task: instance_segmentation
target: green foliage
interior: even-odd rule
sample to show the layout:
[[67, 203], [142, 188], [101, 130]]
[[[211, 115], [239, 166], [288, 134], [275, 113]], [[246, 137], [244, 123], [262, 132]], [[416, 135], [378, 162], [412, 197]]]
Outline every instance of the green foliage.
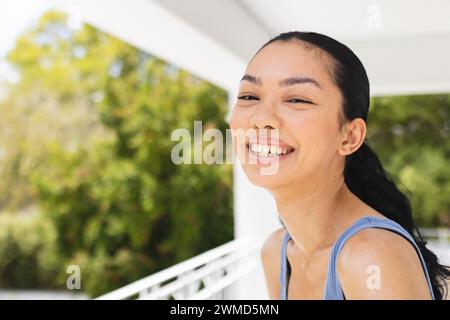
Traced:
[[[173, 129], [185, 128], [192, 132], [194, 120], [203, 120], [203, 127], [219, 128], [225, 134], [227, 105], [226, 92], [87, 25], [75, 33], [66, 29], [64, 16], [53, 12], [44, 15], [36, 29], [24, 34], [17, 42], [16, 48], [9, 54], [9, 59], [21, 73], [21, 79], [1, 108], [24, 127], [30, 118], [37, 117], [36, 124], [25, 135], [13, 137], [28, 144], [18, 153], [12, 143], [5, 143], [7, 150], [15, 151], [17, 156], [9, 159], [11, 169], [14, 161], [21, 163], [24, 156], [33, 159], [40, 155], [27, 172], [16, 170], [16, 176], [21, 177], [29, 191], [29, 197], [38, 201], [41, 209], [52, 222], [56, 231], [57, 254], [68, 264], [79, 264], [82, 274], [82, 289], [94, 297], [233, 239], [232, 204], [232, 165], [175, 165], [171, 160], [171, 149], [178, 141], [170, 141]], [[23, 108], [15, 112], [9, 110], [18, 104], [19, 96], [24, 97]], [[33, 95], [44, 96], [39, 103], [32, 99]], [[37, 150], [30, 156], [30, 149]]]
[[[69, 32], [64, 25], [65, 16], [54, 12], [49, 12], [43, 16], [36, 27], [25, 33], [17, 39], [15, 48], [8, 54], [8, 61], [20, 73], [20, 82], [6, 87], [6, 97], [0, 101], [0, 211], [9, 211], [14, 212], [25, 209], [36, 201], [36, 191], [30, 182], [30, 175], [38, 168], [45, 165], [50, 156], [48, 150], [58, 145], [68, 151], [75, 150], [81, 145], [86, 146], [97, 140], [105, 140], [109, 133], [101, 123], [95, 102], [101, 94], [103, 79], [107, 78], [107, 70], [102, 72], [101, 66], [106, 62], [99, 52], [83, 57], [78, 52], [82, 52], [83, 44], [87, 46], [94, 41], [87, 38], [89, 34], [97, 34], [87, 27], [76, 33]], [[94, 45], [93, 51], [104, 49]]]
[[58, 288], [65, 284], [65, 280], [61, 277], [64, 270], [62, 262], [55, 253], [55, 231], [49, 222], [39, 217], [25, 217], [17, 215], [1, 215], [0, 220], [0, 287], [5, 288], [38, 288], [42, 287], [53, 288]]
[[378, 153], [386, 169], [399, 184], [400, 188], [409, 196], [413, 209], [413, 213], [418, 225], [423, 226], [450, 225], [450, 170], [449, 166], [450, 152], [450, 95], [431, 95], [392, 97], [374, 98], [369, 114], [368, 137], [369, 143]]

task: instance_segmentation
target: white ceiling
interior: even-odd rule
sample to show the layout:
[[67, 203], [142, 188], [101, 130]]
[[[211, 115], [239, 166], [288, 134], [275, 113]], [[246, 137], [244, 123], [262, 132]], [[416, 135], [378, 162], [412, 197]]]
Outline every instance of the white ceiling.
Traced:
[[[446, 0], [341, 0], [317, 0], [313, 1], [295, 0], [239, 0], [247, 9], [272, 35], [289, 30], [305, 30], [325, 33], [344, 41], [366, 40], [376, 38], [381, 39], [401, 37], [433, 35], [437, 33], [443, 33], [450, 34], [450, 1]], [[380, 29], [370, 28], [368, 24], [378, 13], [380, 18]]]
[[138, 47], [192, 72], [230, 91], [235, 90], [248, 61], [262, 44], [280, 32], [296, 30], [321, 32], [333, 37], [349, 46], [361, 59], [366, 67], [371, 83], [371, 92], [375, 95], [450, 92], [450, 11], [450, 0], [409, 1], [403, 0], [342, 0], [338, 1], [328, 0], [305, 1], [301, 0], [99, 0], [62, 0], [67, 3], [78, 8], [84, 20]]

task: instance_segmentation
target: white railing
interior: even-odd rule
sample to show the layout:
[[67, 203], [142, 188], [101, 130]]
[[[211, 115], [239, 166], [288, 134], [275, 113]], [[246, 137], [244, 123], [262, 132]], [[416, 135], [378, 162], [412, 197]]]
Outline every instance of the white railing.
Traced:
[[422, 235], [428, 243], [429, 248], [437, 255], [440, 263], [446, 265], [450, 265], [450, 229], [446, 228], [421, 228], [420, 231]]
[[450, 229], [446, 228], [420, 228], [420, 231], [422, 235], [425, 239], [431, 243], [443, 245], [450, 245]]
[[168, 268], [113, 291], [97, 298], [99, 300], [138, 299], [174, 299], [178, 300], [189, 299], [230, 299], [229, 286], [256, 268], [259, 263], [259, 250], [261, 243], [254, 238], [240, 238], [232, 241]]

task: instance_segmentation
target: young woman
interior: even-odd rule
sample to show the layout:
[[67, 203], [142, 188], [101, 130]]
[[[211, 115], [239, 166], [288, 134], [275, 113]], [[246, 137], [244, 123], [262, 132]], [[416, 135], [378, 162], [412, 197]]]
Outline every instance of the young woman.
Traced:
[[[238, 157], [246, 174], [252, 183], [269, 190], [275, 199], [279, 217], [284, 227], [272, 233], [264, 243], [261, 253], [269, 295], [273, 299], [442, 299], [446, 293], [445, 281], [450, 275], [448, 268], [439, 264], [437, 258], [426, 246], [413, 222], [409, 200], [388, 177], [375, 153], [370, 149], [365, 138], [369, 103], [369, 82], [364, 67], [359, 59], [348, 47], [327, 36], [310, 32], [288, 32], [271, 39], [252, 58], [241, 81], [236, 104], [232, 112], [230, 124], [233, 133], [239, 131], [252, 132], [239, 142]], [[262, 168], [277, 164], [275, 174], [262, 174]], [[271, 138], [276, 131], [279, 138]]]

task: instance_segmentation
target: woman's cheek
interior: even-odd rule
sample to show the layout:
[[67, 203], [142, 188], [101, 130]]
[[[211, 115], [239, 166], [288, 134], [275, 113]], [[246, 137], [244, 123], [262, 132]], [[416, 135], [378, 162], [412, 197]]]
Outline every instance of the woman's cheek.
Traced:
[[236, 107], [234, 107], [231, 113], [230, 118], [230, 127], [231, 129], [235, 129], [239, 128], [239, 124], [240, 120], [239, 112]]
[[246, 139], [245, 134], [246, 131], [249, 127], [249, 120], [247, 115], [245, 111], [238, 107], [234, 107], [231, 112], [229, 125], [231, 130], [232, 136], [232, 143], [233, 153], [237, 155], [240, 159], [243, 157], [245, 140]]
[[286, 127], [295, 140], [300, 152], [299, 153], [299, 157], [305, 157], [309, 159], [314, 159], [314, 161], [319, 161], [328, 147], [329, 135], [330, 130], [327, 124], [322, 121], [314, 114], [305, 112], [301, 116], [293, 117], [286, 121]]

